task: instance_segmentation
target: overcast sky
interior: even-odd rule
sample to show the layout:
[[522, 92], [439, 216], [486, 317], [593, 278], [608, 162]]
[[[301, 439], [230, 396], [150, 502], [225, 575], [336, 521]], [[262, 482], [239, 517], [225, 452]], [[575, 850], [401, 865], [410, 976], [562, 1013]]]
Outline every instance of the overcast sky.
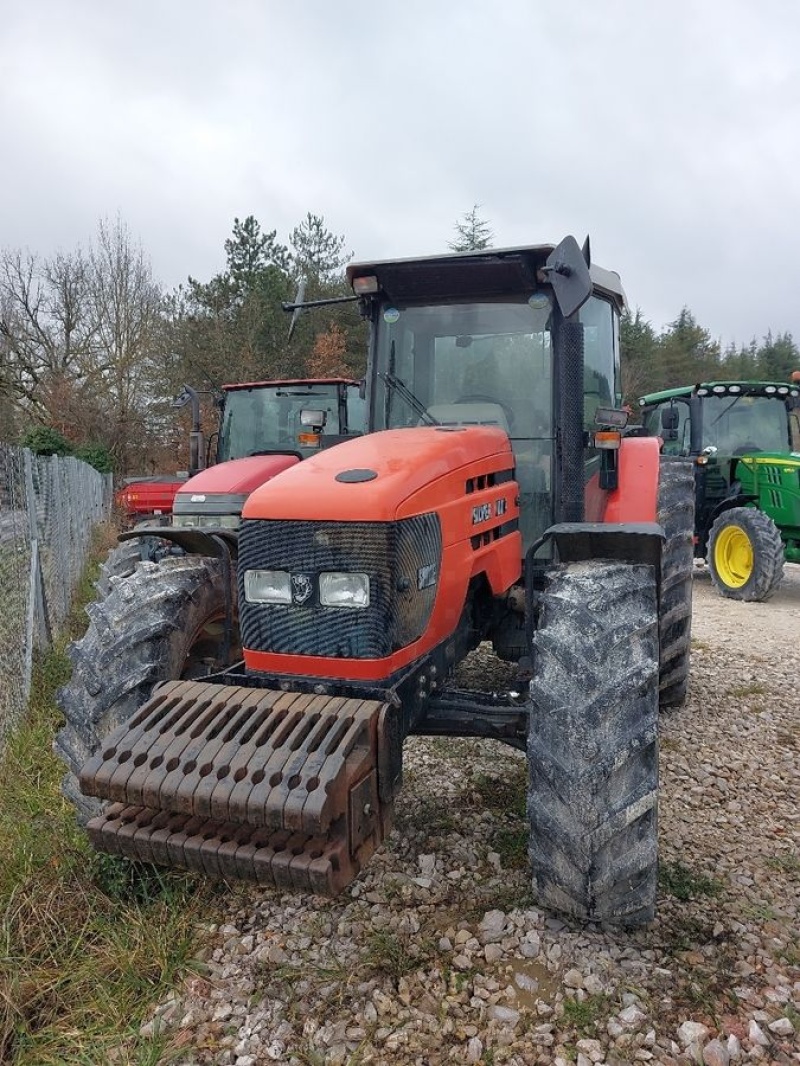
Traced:
[[800, 343], [800, 4], [793, 0], [573, 0], [570, 4], [529, 0], [405, 0], [395, 3], [253, 0], [0, 0], [0, 248], [27, 248], [45, 255], [89, 242], [101, 217], [121, 217], [149, 255], [157, 280], [170, 289], [190, 275], [205, 280], [221, 269], [234, 218], [251, 214], [284, 240], [308, 210], [321, 215], [359, 260], [445, 251], [457, 218], [478, 202], [499, 246], [591, 236], [594, 259], [621, 274], [630, 302], [660, 329], [686, 305], [723, 344], [788, 329]]

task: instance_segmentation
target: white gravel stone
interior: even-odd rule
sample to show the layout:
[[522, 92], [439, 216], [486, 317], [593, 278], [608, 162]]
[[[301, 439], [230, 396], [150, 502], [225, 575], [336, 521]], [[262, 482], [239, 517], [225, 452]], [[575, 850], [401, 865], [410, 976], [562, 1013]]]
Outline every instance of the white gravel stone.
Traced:
[[500, 1023], [505, 1026], [515, 1027], [519, 1023], [520, 1017], [520, 1012], [513, 1008], [504, 1006], [497, 1004], [493, 1004], [487, 1008], [487, 1017]]
[[487, 944], [496, 942], [502, 940], [506, 923], [506, 916], [504, 912], [499, 910], [492, 910], [485, 913], [479, 925], [478, 938], [482, 944]]
[[781, 1017], [770, 1023], [768, 1027], [771, 1032], [779, 1036], [790, 1036], [794, 1034], [795, 1028], [790, 1019], [786, 1017]]
[[628, 1028], [633, 1028], [640, 1027], [647, 1019], [647, 1015], [636, 1004], [631, 1004], [619, 1012], [617, 1016], [622, 1025]]
[[730, 1060], [729, 1052], [725, 1044], [715, 1038], [705, 1045], [702, 1051], [702, 1055], [704, 1066], [729, 1066]]
[[483, 1043], [479, 1037], [473, 1036], [469, 1041], [466, 1049], [465, 1058], [467, 1063], [472, 1064], [476, 1064], [480, 1062], [483, 1052]]
[[769, 1045], [769, 1040], [761, 1028], [755, 1020], [751, 1019], [748, 1029], [748, 1037], [751, 1043], [756, 1045], [765, 1046]]
[[683, 1047], [687, 1048], [694, 1043], [703, 1043], [709, 1034], [708, 1028], [704, 1024], [686, 1020], [680, 1025], [677, 1030], [678, 1039]]

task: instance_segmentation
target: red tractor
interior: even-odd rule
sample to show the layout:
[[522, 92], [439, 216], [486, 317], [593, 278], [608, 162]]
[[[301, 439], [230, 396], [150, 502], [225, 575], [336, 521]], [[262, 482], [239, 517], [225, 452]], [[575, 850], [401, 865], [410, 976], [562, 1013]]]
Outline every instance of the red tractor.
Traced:
[[[338, 378], [276, 380], [224, 385], [219, 401], [220, 427], [212, 439], [216, 448], [207, 450], [201, 429], [199, 397], [188, 385], [172, 404], [173, 408], [192, 404], [192, 430], [190, 436], [190, 477], [181, 479], [151, 478], [130, 483], [117, 493], [116, 500], [131, 525], [151, 529], [155, 526], [238, 528], [244, 500], [255, 488], [322, 448], [363, 432], [365, 412], [362, 386], [355, 380]], [[97, 589], [104, 595], [110, 591], [112, 577], [128, 577], [142, 559], [157, 561], [164, 553], [164, 539], [153, 535], [125, 541], [111, 552], [102, 567]], [[173, 552], [180, 555], [181, 549], [174, 546]], [[210, 454], [212, 464], [205, 467]]]
[[[401, 781], [404, 738], [412, 734], [489, 737], [527, 751], [531, 874], [540, 902], [579, 919], [636, 925], [654, 916], [657, 865], [658, 709], [685, 699], [689, 662], [693, 510], [692, 464], [660, 458], [658, 440], [625, 434], [626, 413], [619, 408], [619, 320], [625, 298], [617, 275], [588, 263], [588, 249], [567, 238], [557, 247], [544, 245], [349, 266], [348, 277], [371, 330], [367, 383], [368, 433], [294, 465], [247, 496], [239, 529], [174, 527], [166, 531], [188, 554], [141, 568], [94, 609], [88, 632], [72, 651], [74, 675], [59, 697], [66, 720], [55, 745], [69, 767], [66, 783], [96, 848], [128, 857], [302, 890], [333, 894], [352, 881], [387, 834]], [[529, 661], [532, 678], [526, 702], [452, 688], [454, 668], [483, 640], [505, 659]]]

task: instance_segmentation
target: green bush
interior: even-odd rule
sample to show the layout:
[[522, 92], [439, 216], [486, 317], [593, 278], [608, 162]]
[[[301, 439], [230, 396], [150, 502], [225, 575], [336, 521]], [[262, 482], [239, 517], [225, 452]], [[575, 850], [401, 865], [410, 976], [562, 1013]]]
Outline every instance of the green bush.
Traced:
[[72, 454], [72, 449], [70, 445], [60, 432], [50, 426], [39, 426], [27, 431], [23, 436], [20, 442], [22, 447], [28, 448], [36, 454], [44, 456], [50, 456], [54, 455], [65, 456]]
[[92, 466], [101, 473], [109, 473], [113, 472], [113, 462], [111, 454], [105, 445], [96, 443], [86, 443], [79, 446], [74, 453], [77, 458]]

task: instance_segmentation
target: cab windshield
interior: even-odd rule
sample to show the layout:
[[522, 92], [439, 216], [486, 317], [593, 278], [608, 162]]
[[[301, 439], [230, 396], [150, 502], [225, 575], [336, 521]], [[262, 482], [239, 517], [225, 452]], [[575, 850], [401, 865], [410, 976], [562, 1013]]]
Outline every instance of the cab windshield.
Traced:
[[786, 405], [782, 398], [739, 395], [734, 397], [728, 396], [714, 396], [703, 398], [703, 447], [714, 446], [721, 455], [743, 454], [750, 451], [785, 452], [789, 446], [789, 435]]
[[296, 452], [305, 457], [318, 451], [319, 446], [311, 427], [301, 424], [300, 415], [301, 410], [325, 411], [325, 423], [322, 429], [322, 435], [341, 434], [338, 386], [333, 384], [307, 385], [301, 383], [276, 386], [255, 386], [228, 390], [225, 395], [225, 404], [219, 439], [218, 462], [264, 453]]
[[[552, 490], [554, 425], [552, 307], [548, 293], [542, 291], [514, 298], [420, 306], [382, 305], [378, 316], [375, 355], [375, 373], [372, 424], [375, 429], [398, 428], [437, 423], [447, 425], [496, 425], [507, 432], [515, 454], [516, 476], [521, 488], [521, 528], [526, 546], [552, 522], [553, 494]], [[591, 426], [597, 405], [613, 406], [615, 351], [612, 305], [593, 296], [581, 310], [585, 348], [584, 419]]]
[[[785, 401], [779, 397], [741, 395], [706, 396], [702, 398], [702, 436], [701, 449], [712, 448], [721, 456], [735, 456], [757, 451], [772, 452], [785, 452], [790, 446], [790, 428]], [[673, 401], [649, 409], [644, 413], [643, 423], [651, 435], [663, 434], [661, 415], [664, 409], [670, 407], [677, 413], [678, 418], [673, 439], [665, 439], [663, 450], [666, 454], [689, 455], [691, 447], [691, 409], [688, 397], [676, 397]]]

